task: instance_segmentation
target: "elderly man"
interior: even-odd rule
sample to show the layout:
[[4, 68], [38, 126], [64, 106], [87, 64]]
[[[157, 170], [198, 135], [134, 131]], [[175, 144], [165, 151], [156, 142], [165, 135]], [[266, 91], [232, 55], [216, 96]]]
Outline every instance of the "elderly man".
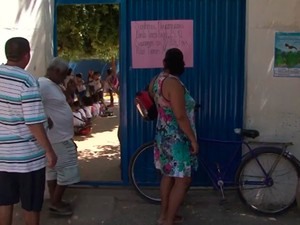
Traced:
[[79, 170], [77, 156], [77, 147], [73, 140], [74, 131], [73, 124], [73, 114], [61, 86], [67, 75], [68, 69], [68, 64], [59, 58], [54, 58], [47, 69], [46, 76], [39, 78], [40, 90], [46, 114], [48, 117], [49, 130], [47, 131], [48, 137], [57, 156], [57, 163], [55, 168], [47, 168], [46, 175], [51, 203], [50, 212], [60, 215], [72, 215], [72, 210], [70, 205], [62, 200], [65, 191], [67, 186], [79, 182], [80, 179], [79, 174]]
[[45, 167], [46, 163], [45, 156], [45, 152], [48, 160], [49, 169], [56, 164], [56, 156], [48, 139], [43, 124], [46, 120], [37, 81], [33, 76], [24, 70], [30, 59], [30, 47], [29, 43], [26, 39], [19, 37], [8, 39], [5, 46], [5, 52], [7, 59], [7, 63], [0, 65], [0, 225], [12, 225], [13, 206], [21, 199], [21, 206], [24, 210], [24, 220], [26, 225], [39, 225], [39, 215], [42, 207], [45, 187]]

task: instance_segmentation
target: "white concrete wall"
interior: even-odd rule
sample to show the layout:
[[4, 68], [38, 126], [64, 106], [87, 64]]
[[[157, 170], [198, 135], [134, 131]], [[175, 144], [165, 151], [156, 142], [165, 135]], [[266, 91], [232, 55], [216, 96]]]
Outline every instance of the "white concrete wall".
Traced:
[[279, 31], [284, 32], [300, 32], [300, 0], [247, 0], [247, 21], [246, 64], [246, 85], [247, 89], [245, 123], [245, 127], [258, 129], [261, 134], [260, 140], [264, 141], [292, 141], [295, 145], [290, 149], [300, 160], [300, 78], [291, 78], [273, 77], [273, 73], [275, 32]]
[[52, 56], [53, 19], [53, 12], [54, 0], [10, 0], [2, 3], [0, 10], [0, 63], [5, 63], [6, 59], [4, 49], [5, 42], [10, 38], [16, 36], [21, 36], [27, 38], [31, 45], [31, 60], [27, 68], [32, 73], [37, 76], [43, 76], [47, 65]]

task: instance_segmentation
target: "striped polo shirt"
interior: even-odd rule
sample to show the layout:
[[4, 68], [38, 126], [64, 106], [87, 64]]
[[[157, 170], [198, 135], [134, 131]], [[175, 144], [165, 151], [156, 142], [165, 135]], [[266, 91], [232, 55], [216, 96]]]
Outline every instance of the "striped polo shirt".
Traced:
[[46, 120], [40, 94], [37, 80], [30, 74], [21, 68], [4, 65], [0, 65], [0, 171], [24, 173], [38, 170], [45, 167], [45, 152], [30, 131], [27, 125], [42, 123], [44, 123]]

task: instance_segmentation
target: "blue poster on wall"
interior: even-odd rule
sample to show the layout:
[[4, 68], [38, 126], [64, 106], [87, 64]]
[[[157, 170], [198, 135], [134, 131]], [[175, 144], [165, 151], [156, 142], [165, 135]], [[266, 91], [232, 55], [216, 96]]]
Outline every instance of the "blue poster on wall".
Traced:
[[279, 77], [300, 77], [300, 32], [277, 32], [275, 35], [275, 48], [274, 71], [274, 76]]

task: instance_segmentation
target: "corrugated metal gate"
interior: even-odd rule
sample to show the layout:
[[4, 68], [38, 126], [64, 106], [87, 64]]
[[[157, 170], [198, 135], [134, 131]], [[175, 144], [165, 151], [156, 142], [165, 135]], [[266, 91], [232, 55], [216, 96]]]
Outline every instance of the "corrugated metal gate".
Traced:
[[[128, 183], [127, 169], [130, 157], [141, 144], [154, 138], [154, 123], [146, 123], [139, 117], [133, 103], [136, 91], [141, 89], [161, 70], [155, 69], [132, 69], [130, 25], [131, 21], [157, 20], [190, 19], [194, 20], [194, 67], [186, 69], [182, 79], [191, 93], [201, 105], [201, 111], [196, 115], [198, 136], [228, 140], [234, 140], [238, 138], [233, 132], [234, 128], [243, 126], [244, 93], [244, 64], [246, 0], [118, 0], [57, 0], [59, 4], [82, 3], [120, 3], [121, 9], [120, 21], [121, 25], [120, 43], [121, 103], [122, 149], [122, 176], [124, 184]], [[222, 146], [221, 152], [219, 147], [211, 145], [203, 145], [201, 149], [201, 157], [205, 157], [205, 161], [213, 161], [217, 158], [225, 162], [232, 149], [230, 145]], [[197, 184], [206, 185], [209, 181], [201, 171], [196, 176], [195, 180]], [[232, 179], [236, 167], [240, 159], [240, 155], [235, 161], [229, 177]], [[140, 171], [140, 176], [148, 176], [144, 171]], [[149, 166], [152, 166], [152, 159], [149, 159]]]
[[[236, 140], [236, 136], [233, 132], [234, 127], [242, 127], [243, 121], [244, 77], [245, 2], [245, 0], [132, 0], [127, 2], [127, 30], [130, 30], [130, 21], [155, 20], [190, 19], [194, 20], [194, 68], [188, 68], [182, 78], [187, 87], [195, 98], [201, 105], [201, 112], [197, 114], [196, 118], [198, 122], [197, 127], [199, 136], [229, 140]], [[127, 118], [123, 131], [128, 135], [123, 137], [127, 139], [127, 146], [123, 146], [128, 149], [128, 160], [137, 147], [144, 142], [153, 138], [154, 130], [153, 124], [146, 123], [141, 120], [132, 104], [135, 92], [143, 87], [160, 70], [146, 69], [131, 69], [130, 33], [127, 33], [127, 42], [128, 47], [126, 57], [127, 61], [125, 70], [126, 76], [126, 82]], [[233, 147], [228, 145], [222, 146], [221, 153], [218, 146], [210, 145], [201, 146], [201, 157], [205, 157], [206, 161], [215, 161], [216, 158], [226, 161]], [[195, 179], [197, 184], [203, 185], [208, 184], [207, 179], [200, 171]], [[236, 164], [230, 173], [231, 179], [234, 173], [235, 167], [239, 162], [240, 156], [235, 160]], [[144, 171], [140, 171], [140, 176], [148, 176]], [[153, 163], [150, 158], [148, 164]]]

